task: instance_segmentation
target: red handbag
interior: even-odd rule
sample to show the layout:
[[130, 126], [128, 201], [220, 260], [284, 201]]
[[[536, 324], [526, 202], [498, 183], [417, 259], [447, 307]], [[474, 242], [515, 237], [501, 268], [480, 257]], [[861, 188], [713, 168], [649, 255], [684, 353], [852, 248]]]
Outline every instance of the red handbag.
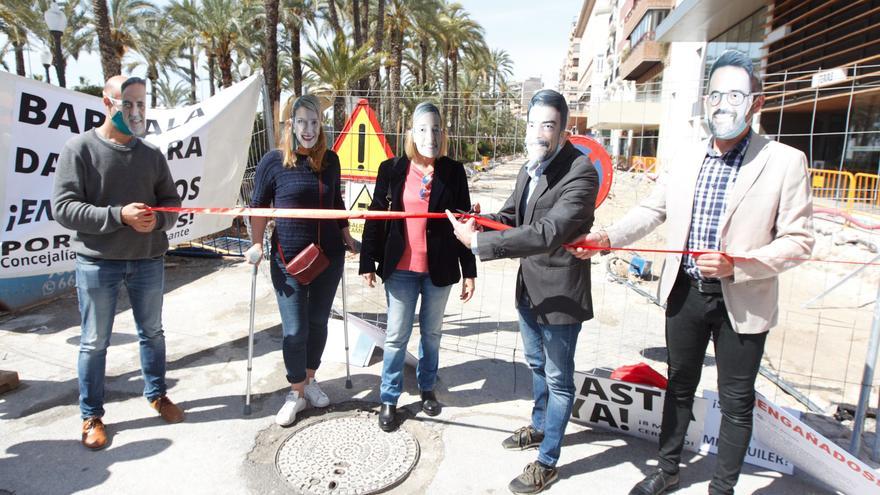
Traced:
[[[285, 259], [280, 241], [278, 243], [278, 247], [282, 262], [285, 266], [286, 271], [302, 285], [308, 285], [322, 272], [329, 266], [329, 260], [320, 247], [320, 220], [318, 220], [317, 231], [317, 243], [312, 243], [307, 246], [288, 262]], [[320, 176], [318, 176], [319, 190], [319, 209], [321, 206], [322, 184]]]

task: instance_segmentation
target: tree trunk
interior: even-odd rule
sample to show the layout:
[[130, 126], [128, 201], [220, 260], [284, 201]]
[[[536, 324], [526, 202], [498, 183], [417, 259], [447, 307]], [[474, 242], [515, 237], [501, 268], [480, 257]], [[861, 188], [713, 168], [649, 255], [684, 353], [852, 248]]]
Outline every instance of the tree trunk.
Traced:
[[111, 35], [108, 6], [106, 0], [92, 0], [92, 5], [95, 18], [94, 19], [100, 54], [104, 80], [121, 73], [121, 60], [116, 57], [116, 47]]
[[[265, 49], [263, 62], [265, 79], [267, 86], [267, 92], [271, 101], [270, 107], [273, 113], [273, 117], [272, 122], [277, 122], [278, 118], [274, 118], [278, 113], [278, 102], [280, 97], [280, 93], [278, 73], [278, 53], [277, 30], [279, 15], [279, 0], [264, 0], [264, 6], [266, 15], [265, 30]], [[276, 131], [273, 129], [273, 136]]]
[[[362, 27], [360, 17], [360, 11], [359, 4], [358, 0], [352, 0], [352, 17], [353, 33], [355, 48], [360, 48], [363, 44], [364, 41], [362, 37]], [[365, 4], [366, 2], [369, 0], [365, 0]]]
[[291, 42], [291, 53], [293, 77], [293, 89], [295, 96], [299, 97], [303, 94], [303, 90], [302, 86], [303, 82], [303, 75], [301, 57], [301, 27], [295, 23], [289, 27]]
[[370, 0], [364, 0], [362, 3], [361, 21], [362, 23], [361, 32], [365, 43], [369, 41], [369, 8]]
[[401, 71], [403, 46], [402, 39], [403, 33], [396, 29], [391, 35], [390, 45], [390, 49], [392, 57], [389, 78], [389, 83], [391, 95], [390, 102], [391, 106], [390, 111], [390, 123], [394, 137], [394, 146], [395, 152], [398, 152], [397, 148], [400, 114]]
[[344, 97], [338, 94], [334, 97], [333, 108], [334, 136], [333, 137], [334, 142], [341, 132], [345, 124], [346, 117], [345, 112], [345, 102]]
[[[24, 48], [23, 44], [13, 42], [14, 53], [15, 57], [16, 74], [23, 77], [26, 77], [25, 65]], [[46, 81], [47, 83], [50, 81]]]
[[[378, 57], [380, 57], [383, 49], [384, 33], [385, 0], [377, 0], [377, 17], [376, 28], [374, 32], [374, 53]], [[381, 114], [381, 101], [379, 96], [379, 92], [381, 87], [380, 63], [377, 63], [373, 72], [370, 77], [371, 93], [371, 105], [377, 114]]]
[[449, 65], [450, 55], [447, 49], [445, 60], [444, 61], [443, 88], [443, 113], [448, 119], [449, 113], [449, 98], [450, 92], [449, 81], [450, 77], [449, 70]]
[[190, 54], [189, 58], [190, 66], [189, 80], [190, 84], [190, 103], [195, 105], [197, 96], [196, 95], [196, 59], [195, 52], [194, 43], [190, 45]]
[[212, 37], [211, 42], [210, 54], [209, 52], [208, 57], [208, 70], [209, 74], [210, 96], [215, 96], [215, 70], [216, 60], [215, 45], [215, 41]]
[[233, 81], [232, 70], [233, 60], [232, 62], [231, 52], [226, 50], [218, 56], [218, 63], [221, 74], [222, 86], [223, 88], [227, 88], [231, 86]]
[[342, 29], [340, 24], [339, 19], [336, 8], [335, 0], [327, 0], [329, 15], [329, 21], [331, 26], [334, 31], [336, 37], [340, 38], [344, 37], [344, 33]]
[[157, 91], [156, 89], [158, 77], [158, 71], [155, 65], [151, 64], [147, 66], [147, 78], [150, 82], [150, 89], [151, 93], [150, 98], [150, 108], [156, 108], [157, 100]]
[[422, 85], [423, 89], [427, 86], [427, 75], [428, 43], [423, 37], [419, 42], [420, 56], [420, 76], [421, 80], [418, 82]]
[[[452, 65], [451, 72], [453, 98], [458, 102], [460, 97], [458, 93], [458, 54], [456, 49], [451, 54], [451, 61]], [[451, 118], [453, 133], [458, 134], [459, 112], [459, 104], [453, 104], [451, 114]], [[461, 156], [460, 143], [460, 139], [456, 141], [457, 145], [456, 156]]]

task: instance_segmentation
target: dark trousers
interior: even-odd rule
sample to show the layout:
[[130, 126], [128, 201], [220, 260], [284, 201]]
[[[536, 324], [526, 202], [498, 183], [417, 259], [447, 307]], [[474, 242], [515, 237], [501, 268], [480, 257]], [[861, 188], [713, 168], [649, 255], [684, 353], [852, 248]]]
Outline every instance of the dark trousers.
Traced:
[[288, 383], [302, 383], [307, 377], [307, 370], [318, 370], [328, 335], [328, 322], [337, 288], [341, 279], [344, 266], [344, 252], [327, 255], [330, 261], [329, 266], [308, 285], [302, 285], [287, 272], [277, 253], [273, 254], [270, 272], [282, 321], [282, 353]]
[[680, 273], [667, 302], [666, 319], [666, 341], [668, 352], [668, 386], [665, 397], [659, 451], [659, 467], [667, 473], [677, 473], [685, 437], [691, 416], [695, 393], [699, 383], [706, 349], [711, 337], [714, 343], [722, 421], [720, 427], [715, 474], [709, 488], [709, 494], [733, 494], [751, 436], [753, 420], [752, 413], [755, 402], [755, 381], [760, 365], [767, 334], [738, 334], [733, 331], [722, 295], [702, 292], [694, 285], [686, 274]]

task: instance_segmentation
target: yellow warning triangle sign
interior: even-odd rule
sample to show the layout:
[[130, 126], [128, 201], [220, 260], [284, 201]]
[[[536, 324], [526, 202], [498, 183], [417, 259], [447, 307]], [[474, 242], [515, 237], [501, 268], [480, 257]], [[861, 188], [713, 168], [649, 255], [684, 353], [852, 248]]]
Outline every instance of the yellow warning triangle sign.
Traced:
[[379, 166], [381, 162], [393, 156], [376, 116], [367, 99], [361, 99], [334, 144], [333, 149], [339, 156], [343, 180], [362, 180], [375, 181]]
[[350, 211], [367, 211], [372, 201], [372, 198], [366, 185], [363, 185], [361, 190], [355, 199], [352, 203], [350, 207]]

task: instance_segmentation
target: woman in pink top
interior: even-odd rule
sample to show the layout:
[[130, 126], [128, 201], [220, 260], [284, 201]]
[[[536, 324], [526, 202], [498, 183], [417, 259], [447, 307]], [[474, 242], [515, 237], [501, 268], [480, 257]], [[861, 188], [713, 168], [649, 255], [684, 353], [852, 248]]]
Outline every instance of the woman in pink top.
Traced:
[[[411, 219], [389, 221], [366, 221], [359, 270], [370, 287], [374, 286], [377, 272], [385, 284], [388, 311], [380, 397], [382, 404], [378, 424], [385, 432], [397, 429], [396, 405], [402, 390], [404, 360], [415, 317], [416, 303], [421, 295], [419, 315], [420, 340], [417, 376], [422, 402], [422, 411], [433, 417], [442, 411], [434, 392], [439, 360], [439, 348], [443, 315], [452, 285], [464, 277], [460, 298], [468, 302], [474, 293], [476, 272], [476, 257], [455, 238], [450, 222], [444, 219]], [[471, 206], [466, 173], [462, 164], [446, 157], [446, 133], [439, 110], [432, 103], [422, 102], [414, 110], [411, 128], [406, 135], [405, 147], [406, 155], [385, 161], [379, 167], [371, 210], [411, 212], [415, 213], [469, 210]]]

